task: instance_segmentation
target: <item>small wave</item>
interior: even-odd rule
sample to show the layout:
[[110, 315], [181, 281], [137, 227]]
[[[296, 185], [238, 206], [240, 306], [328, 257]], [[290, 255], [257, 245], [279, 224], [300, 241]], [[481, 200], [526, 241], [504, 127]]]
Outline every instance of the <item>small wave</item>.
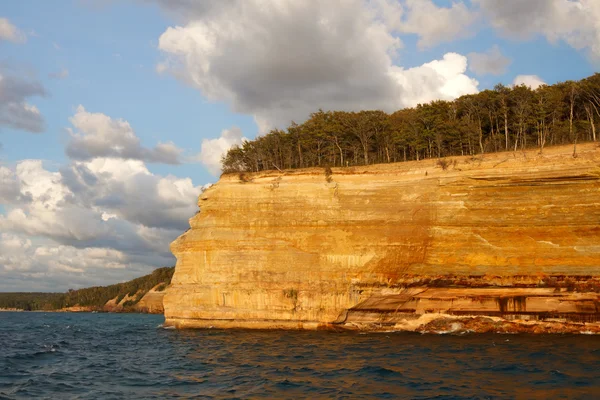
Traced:
[[50, 347], [44, 346], [45, 348], [41, 350], [30, 353], [21, 353], [6, 357], [7, 359], [18, 360], [36, 360], [34, 359], [50, 356], [54, 356], [58, 351], [57, 347], [49, 346]]
[[565, 373], [559, 370], [551, 370], [550, 373], [553, 377], [558, 378], [568, 378], [568, 374]]
[[304, 386], [300, 383], [294, 382], [287, 379], [285, 379], [282, 381], [277, 382], [275, 386], [281, 389], [290, 390], [288, 389], [294, 388], [298, 388]]
[[393, 376], [399, 376], [403, 375], [399, 372], [389, 369], [383, 367], [375, 366], [367, 366], [362, 368], [357, 372], [360, 374], [374, 375], [382, 377]]
[[464, 327], [462, 323], [458, 322], [452, 322], [447, 330], [441, 330], [435, 331], [436, 334], [445, 335], [449, 334], [454, 335], [469, 333], [469, 330], [464, 329]]
[[34, 355], [42, 355], [46, 354], [55, 353], [57, 352], [59, 347], [57, 346], [51, 345], [49, 346], [44, 346], [44, 350], [36, 352]]

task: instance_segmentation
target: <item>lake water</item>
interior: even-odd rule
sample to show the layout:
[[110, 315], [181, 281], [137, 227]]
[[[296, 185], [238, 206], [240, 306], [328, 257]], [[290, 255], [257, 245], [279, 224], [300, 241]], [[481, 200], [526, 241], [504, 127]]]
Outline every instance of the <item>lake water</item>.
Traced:
[[126, 314], [0, 313], [0, 399], [41, 398], [57, 399], [186, 398], [536, 398], [600, 398], [600, 336], [549, 335], [539, 336], [517, 335], [426, 335], [402, 333], [375, 333], [371, 334], [316, 332], [246, 331], [182, 331], [162, 329], [163, 316]]

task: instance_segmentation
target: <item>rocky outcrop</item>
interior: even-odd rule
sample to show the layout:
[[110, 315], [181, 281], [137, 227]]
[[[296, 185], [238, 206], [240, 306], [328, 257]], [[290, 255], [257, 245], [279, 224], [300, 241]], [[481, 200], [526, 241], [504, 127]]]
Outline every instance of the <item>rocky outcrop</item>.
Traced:
[[431, 315], [447, 318], [493, 318], [520, 321], [587, 323], [586, 329], [593, 329], [599, 319], [600, 265], [600, 151], [594, 144], [578, 145], [578, 158], [572, 158], [572, 147], [547, 148], [542, 156], [535, 151], [454, 158], [441, 163], [434, 160], [336, 169], [326, 176], [323, 169], [224, 175], [218, 183], [199, 196], [200, 213], [190, 219], [190, 228], [170, 246], [178, 261], [173, 279], [164, 300], [166, 324], [182, 327], [404, 329], [423, 330], [431, 321]]
[[163, 314], [164, 310], [163, 304], [164, 290], [168, 283], [160, 283], [147, 292], [145, 293], [141, 290], [133, 295], [128, 294], [124, 296], [119, 300], [119, 296], [116, 297], [110, 300], [103, 306], [102, 311], [109, 312], [135, 312], [155, 314]]
[[134, 307], [135, 311], [153, 314], [164, 314], [163, 300], [165, 292], [164, 287], [166, 286], [165, 282], [157, 285], [145, 294], [141, 299]]
[[106, 302], [106, 304], [102, 307], [102, 311], [107, 312], [122, 312], [126, 311], [127, 304], [131, 303], [136, 301], [141, 294], [141, 292], [139, 291], [133, 295], [127, 294], [120, 299], [119, 300], [119, 296], [118, 296]]
[[102, 307], [88, 306], [82, 306], [78, 305], [64, 308], [60, 311], [73, 312], [89, 312], [96, 311], [116, 313], [129, 312], [156, 314], [164, 314], [164, 309], [163, 305], [164, 289], [169, 283], [163, 282], [155, 286], [150, 290], [145, 293], [142, 289], [132, 295], [128, 294], [122, 296], [117, 296], [107, 301]]

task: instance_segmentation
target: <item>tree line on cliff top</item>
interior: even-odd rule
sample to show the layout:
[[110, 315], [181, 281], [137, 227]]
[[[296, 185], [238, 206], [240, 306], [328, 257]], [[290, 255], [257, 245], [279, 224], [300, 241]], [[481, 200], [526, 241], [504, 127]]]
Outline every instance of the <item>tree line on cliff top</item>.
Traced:
[[65, 293], [0, 293], [0, 309], [13, 309], [29, 311], [37, 311], [41, 310], [52, 311], [74, 306], [89, 307], [93, 309], [101, 310], [108, 301], [116, 298], [118, 303], [127, 295], [131, 296], [138, 295], [132, 300], [125, 302], [124, 308], [130, 307], [138, 303], [146, 293], [159, 284], [158, 291], [164, 290], [171, 282], [175, 267], [164, 267], [155, 270], [150, 274], [122, 283], [106, 286], [93, 287], [76, 290], [70, 290]]
[[535, 90], [523, 85], [508, 87], [500, 84], [477, 94], [463, 96], [453, 101], [435, 101], [412, 108], [405, 108], [390, 114], [378, 110], [354, 112], [320, 110], [314, 113], [302, 124], [292, 123], [286, 130], [274, 129], [265, 135], [231, 148], [222, 159], [223, 173], [314, 167], [339, 167], [403, 161], [524, 149], [537, 147], [542, 151], [546, 145], [573, 144], [575, 157], [577, 142], [597, 140], [597, 123], [600, 119], [600, 73], [579, 81], [570, 81], [541, 86]]

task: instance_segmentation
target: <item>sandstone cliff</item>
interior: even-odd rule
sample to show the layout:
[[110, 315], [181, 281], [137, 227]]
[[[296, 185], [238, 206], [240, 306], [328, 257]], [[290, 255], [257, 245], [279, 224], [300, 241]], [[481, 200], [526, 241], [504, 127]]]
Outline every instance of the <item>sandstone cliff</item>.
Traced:
[[164, 313], [163, 300], [165, 292], [163, 288], [166, 284], [162, 283], [157, 285], [145, 294], [141, 299], [134, 307], [135, 311], [155, 314], [160, 314]]
[[102, 311], [109, 312], [136, 312], [154, 314], [163, 314], [164, 310], [163, 305], [163, 298], [165, 293], [164, 288], [168, 283], [160, 283], [146, 292], [141, 290], [132, 295], [126, 294], [119, 302], [119, 296], [116, 297], [110, 300], [103, 306]]
[[435, 160], [335, 169], [330, 177], [321, 169], [224, 175], [218, 183], [199, 196], [200, 213], [190, 219], [190, 228], [170, 246], [178, 261], [174, 277], [164, 299], [166, 325], [187, 327], [412, 329], [423, 330], [441, 329], [430, 318], [471, 326], [478, 320], [481, 330], [500, 330], [498, 321], [547, 321], [548, 332], [587, 321], [587, 329], [597, 329], [600, 283], [600, 150], [593, 144], [579, 146], [577, 159], [572, 157], [572, 147], [547, 148], [542, 156], [535, 151], [454, 158], [445, 170]]
[[83, 306], [77, 305], [63, 308], [59, 311], [70, 312], [90, 312], [97, 311], [115, 313], [125, 313], [130, 312], [154, 314], [164, 314], [163, 299], [165, 292], [163, 289], [168, 283], [160, 283], [147, 292], [139, 291], [133, 295], [128, 294], [124, 296], [119, 300], [119, 295], [107, 301], [102, 307], [94, 306]]

